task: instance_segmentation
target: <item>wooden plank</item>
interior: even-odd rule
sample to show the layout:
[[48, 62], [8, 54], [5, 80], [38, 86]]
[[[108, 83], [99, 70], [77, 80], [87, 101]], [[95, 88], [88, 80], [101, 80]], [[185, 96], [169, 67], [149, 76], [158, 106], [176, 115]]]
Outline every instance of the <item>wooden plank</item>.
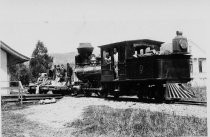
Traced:
[[1, 89], [2, 89], [15, 90], [15, 89], [18, 90], [22, 88], [17, 87], [1, 87]]
[[18, 99], [5, 99], [1, 101], [5, 102], [18, 102], [20, 100]]
[[18, 98], [20, 96], [15, 96], [17, 95], [13, 96], [1, 96], [1, 99], [14, 98]]
[[[31, 95], [25, 94], [27, 95], [23, 95], [22, 102], [25, 101], [34, 101], [46, 99], [53, 99], [51, 98], [59, 99], [63, 98], [63, 95], [59, 94], [37, 94]], [[18, 102], [22, 100], [20, 100], [18, 95], [7, 95], [5, 96], [1, 96], [2, 100], [2, 101], [9, 102]]]
[[60, 94], [25, 94], [22, 96], [63, 96]]
[[23, 98], [23, 100], [37, 100], [50, 99], [54, 98], [57, 99], [61, 99], [63, 97], [34, 97], [32, 98]]

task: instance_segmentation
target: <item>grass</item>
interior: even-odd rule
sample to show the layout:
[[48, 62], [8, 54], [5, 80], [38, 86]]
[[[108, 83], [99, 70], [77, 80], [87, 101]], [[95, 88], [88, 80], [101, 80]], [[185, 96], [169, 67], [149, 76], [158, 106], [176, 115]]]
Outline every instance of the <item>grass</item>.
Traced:
[[185, 100], [189, 100], [201, 102], [207, 102], [207, 88], [206, 87], [202, 87], [196, 86], [198, 87], [191, 87], [191, 88], [195, 94], [195, 98], [183, 99]]
[[1, 100], [1, 107], [2, 111], [16, 110], [27, 108], [28, 104], [26, 105], [27, 104], [22, 105], [18, 102], [12, 103], [7, 103]]
[[2, 137], [50, 137], [54, 136], [55, 137], [67, 137], [71, 136], [71, 132], [69, 129], [68, 131], [64, 130], [56, 130], [42, 124], [35, 121], [31, 121], [26, 118], [26, 115], [22, 114], [18, 114], [13, 112], [13, 110], [23, 109], [27, 108], [29, 104], [21, 105], [15, 103], [11, 104], [12, 103], [6, 103], [8, 104], [4, 104], [2, 108]]
[[27, 105], [21, 105], [18, 103], [6, 103], [2, 101], [2, 135], [4, 137], [20, 137], [27, 136], [26, 133], [27, 130], [27, 133], [30, 129], [31, 131], [36, 127], [38, 127], [38, 124], [36, 124], [27, 120], [24, 115], [20, 114], [15, 114], [11, 111], [22, 109], [24, 109], [28, 107], [28, 103]]
[[206, 102], [207, 100], [207, 93], [206, 89], [207, 91], [206, 87], [193, 87], [193, 91], [195, 92], [196, 97], [196, 101], [202, 101]]
[[118, 137], [127, 137], [148, 136], [152, 137], [156, 136], [161, 137], [186, 136], [207, 136], [207, 119], [202, 119], [194, 117], [188, 117], [172, 115], [167, 114], [159, 112], [154, 112], [138, 109], [115, 109], [105, 106], [91, 106], [85, 109], [83, 119], [79, 119], [71, 123], [66, 123], [65, 126], [71, 128], [75, 128], [74, 136], [83, 137], [99, 137], [97, 136], [105, 137], [109, 136]]
[[26, 122], [23, 116], [21, 115], [14, 115], [11, 113], [6, 112], [2, 112], [2, 135], [6, 137], [15, 137], [23, 135], [24, 131], [22, 128], [23, 123], [25, 123]]
[[[56, 130], [41, 124], [34, 121], [29, 121], [24, 114], [16, 114], [13, 112], [14, 110], [23, 109], [27, 108], [30, 104], [21, 105], [15, 103], [11, 104], [2, 102], [2, 133], [3, 137], [21, 137], [25, 136], [36, 137], [67, 137], [71, 136], [84, 137], [134, 137], [145, 136], [156, 137], [191, 136], [207, 136], [207, 118], [188, 117], [184, 116], [171, 115], [159, 112], [152, 112], [148, 110], [134, 109], [114, 109], [110, 107], [104, 106], [90, 106], [84, 109], [83, 119], [79, 119], [74, 121], [70, 123], [66, 123], [65, 126], [68, 129], [62, 130]], [[206, 88], [197, 88], [196, 95], [199, 95], [201, 100], [206, 98]]]

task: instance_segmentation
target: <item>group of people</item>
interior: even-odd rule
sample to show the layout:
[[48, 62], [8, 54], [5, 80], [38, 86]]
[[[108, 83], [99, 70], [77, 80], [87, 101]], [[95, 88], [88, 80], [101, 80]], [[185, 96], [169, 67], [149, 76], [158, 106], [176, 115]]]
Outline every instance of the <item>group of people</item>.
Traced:
[[[117, 48], [113, 48], [113, 56], [110, 55], [110, 52], [107, 52], [105, 53], [104, 64], [110, 64], [110, 70], [111, 69], [112, 69], [113, 66], [114, 74], [114, 78], [117, 79], [119, 78], [118, 71], [119, 70], [118, 67], [118, 59], [119, 61], [118, 57], [119, 59]], [[133, 55], [133, 56], [131, 57], [136, 58], [146, 55], [156, 55], [160, 53], [154, 49], [149, 49], [151, 48], [147, 49], [145, 52], [147, 53], [143, 54], [138, 54], [138, 52], [134, 50]], [[112, 59], [113, 57], [113, 65], [111, 65], [112, 64], [111, 61], [112, 63]]]
[[60, 65], [54, 65], [54, 67], [49, 70], [48, 73], [48, 78], [52, 80], [55, 80], [57, 82], [65, 82], [66, 80], [66, 85], [71, 84], [71, 77], [73, 73], [73, 71], [69, 63], [67, 63], [67, 65], [66, 69], [65, 69], [63, 64], [62, 63], [60, 67]]
[[65, 82], [65, 85], [68, 86], [71, 84], [71, 79], [73, 72], [72, 68], [68, 62], [67, 65], [66, 69], [65, 69], [63, 64], [59, 65], [55, 65], [50, 69], [49, 69], [47, 74], [45, 73], [41, 73], [38, 79], [37, 78], [36, 90], [36, 94], [40, 93], [39, 92], [39, 87], [44, 85], [48, 85], [52, 84], [52, 81], [56, 83], [60, 83]]
[[150, 49], [145, 51], [145, 53], [143, 53], [143, 49], [142, 48], [142, 53], [139, 52], [139, 53], [136, 51], [133, 52], [133, 57], [136, 58], [141, 57], [147, 55], [159, 55], [160, 54], [159, 51], [154, 50], [156, 49]]
[[[113, 57], [114, 63], [113, 67], [114, 71], [114, 78], [117, 79], [118, 79], [118, 52], [116, 48], [114, 48], [113, 51]], [[108, 51], [105, 56], [104, 62], [106, 63], [104, 64], [111, 64], [111, 56]], [[111, 65], [110, 66], [111, 68]]]

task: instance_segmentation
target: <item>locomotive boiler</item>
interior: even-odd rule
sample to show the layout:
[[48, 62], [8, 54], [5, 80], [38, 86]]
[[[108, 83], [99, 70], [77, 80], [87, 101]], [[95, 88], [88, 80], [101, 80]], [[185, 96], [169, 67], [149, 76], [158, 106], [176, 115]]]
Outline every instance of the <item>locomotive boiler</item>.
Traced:
[[100, 81], [101, 79], [101, 58], [99, 57], [97, 57], [93, 54], [92, 53], [94, 48], [92, 47], [90, 43], [80, 43], [80, 46], [76, 49], [78, 50], [78, 54], [79, 55], [75, 56], [75, 70], [74, 70], [77, 77], [81, 82], [73, 86], [74, 91], [74, 93], [76, 89], [76, 92], [81, 93], [81, 92], [85, 94], [87, 96], [91, 96], [89, 95], [93, 92], [99, 93], [99, 92], [101, 89]]
[[185, 98], [190, 98], [194, 97], [194, 94], [187, 85], [187, 82], [191, 81], [190, 72], [190, 60], [191, 56], [188, 52], [188, 46], [187, 39], [182, 36], [182, 32], [177, 31], [177, 36], [172, 40], [172, 44], [170, 50], [161, 49], [161, 46], [164, 42], [147, 39], [133, 40], [118, 42], [105, 45], [99, 46], [101, 53], [101, 57], [93, 59], [92, 50], [93, 52], [93, 47], [89, 44], [82, 44], [78, 47], [78, 51], [79, 55], [75, 57], [76, 66], [75, 69], [75, 73], [81, 82], [78, 86], [78, 91], [83, 91], [87, 96], [94, 92], [102, 97], [107, 97], [108, 95], [112, 95], [116, 98], [123, 95], [137, 95], [141, 99], [152, 99], [161, 101], [164, 100], [169, 100]]

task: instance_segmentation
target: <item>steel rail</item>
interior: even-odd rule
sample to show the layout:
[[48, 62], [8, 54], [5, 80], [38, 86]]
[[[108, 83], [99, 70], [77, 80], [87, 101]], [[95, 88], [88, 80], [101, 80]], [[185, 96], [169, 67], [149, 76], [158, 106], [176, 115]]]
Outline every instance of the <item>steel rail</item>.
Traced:
[[192, 105], [205, 106], [207, 106], [207, 102], [197, 101], [188, 101], [183, 100], [179, 101], [175, 101], [174, 104], [179, 104]]

